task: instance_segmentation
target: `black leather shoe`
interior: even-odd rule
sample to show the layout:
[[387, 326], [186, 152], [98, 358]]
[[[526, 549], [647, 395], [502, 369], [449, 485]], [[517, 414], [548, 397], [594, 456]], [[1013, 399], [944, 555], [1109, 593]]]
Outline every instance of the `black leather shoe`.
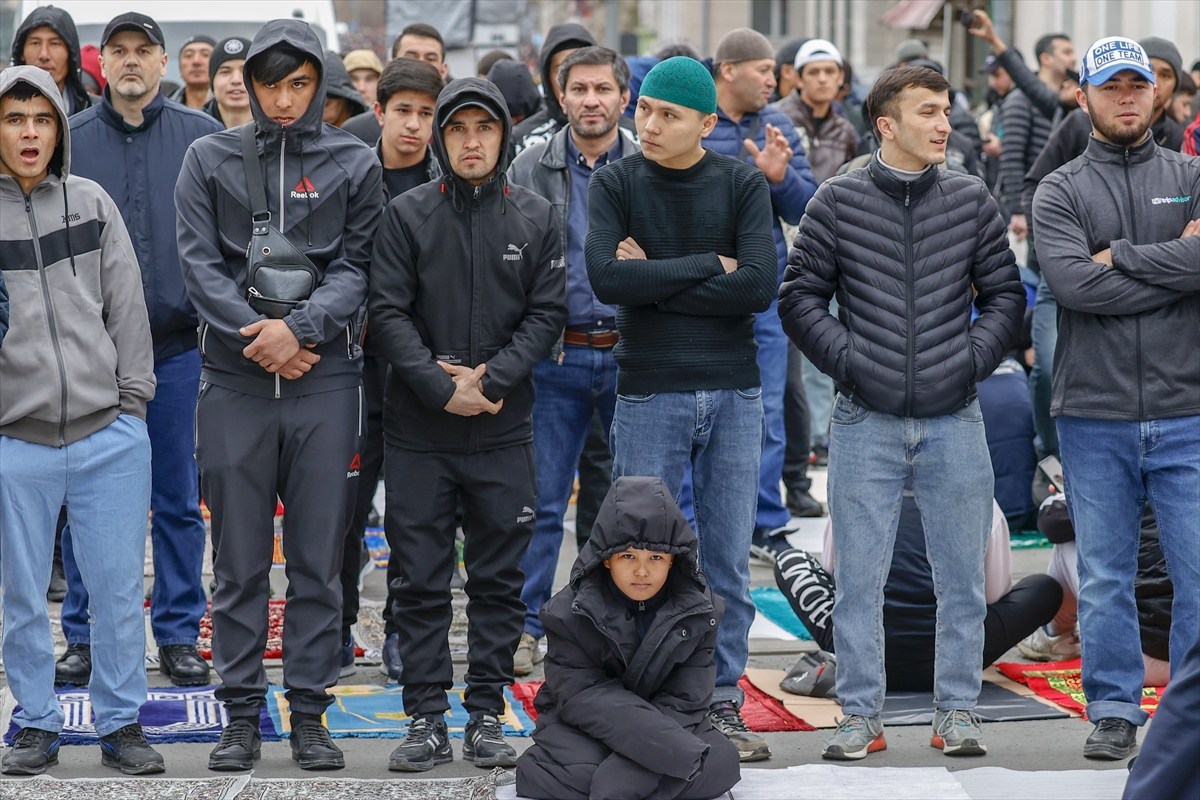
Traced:
[[821, 503], [811, 496], [808, 491], [788, 489], [786, 505], [788, 510], [796, 517], [820, 517], [824, 515], [824, 509]]
[[1131, 722], [1118, 718], [1103, 718], [1096, 721], [1094, 730], [1085, 742], [1084, 753], [1085, 758], [1108, 760], [1118, 760], [1128, 757], [1137, 746], [1137, 727]]
[[71, 685], [78, 686], [87, 686], [89, 682], [92, 668], [90, 648], [90, 644], [69, 644], [66, 651], [57, 661], [55, 665], [55, 686], [62, 686]]
[[168, 676], [173, 685], [181, 687], [208, 685], [210, 677], [210, 669], [208, 664], [200, 655], [196, 645], [169, 645], [159, 648], [159, 672]]
[[409, 725], [405, 739], [392, 753], [389, 759], [388, 769], [394, 771], [419, 772], [428, 771], [439, 764], [453, 762], [453, 754], [448, 736], [444, 718], [439, 716], [414, 717]]
[[210, 754], [208, 768], [217, 771], [246, 771], [253, 769], [253, 762], [261, 758], [261, 731], [247, 718], [234, 718], [222, 732], [219, 742]]
[[61, 560], [56, 559], [53, 564], [52, 573], [47, 594], [47, 599], [52, 602], [62, 602], [65, 598], [68, 588], [64, 570]]
[[333, 744], [327, 728], [318, 722], [306, 721], [292, 728], [290, 742], [293, 760], [297, 761], [303, 770], [323, 770], [342, 769], [345, 765], [343, 752]]
[[119, 769], [124, 774], [137, 775], [165, 772], [165, 764], [162, 756], [147, 743], [141, 726], [137, 723], [133, 723], [101, 738], [102, 765]]
[[399, 648], [399, 637], [397, 633], [392, 633], [386, 637], [382, 653], [382, 661], [381, 672], [386, 675], [390, 681], [400, 682], [402, 663]]
[[15, 734], [12, 748], [5, 753], [0, 764], [0, 773], [11, 775], [35, 775], [44, 773], [48, 767], [58, 764], [59, 734], [35, 728], [26, 727], [21, 729]]

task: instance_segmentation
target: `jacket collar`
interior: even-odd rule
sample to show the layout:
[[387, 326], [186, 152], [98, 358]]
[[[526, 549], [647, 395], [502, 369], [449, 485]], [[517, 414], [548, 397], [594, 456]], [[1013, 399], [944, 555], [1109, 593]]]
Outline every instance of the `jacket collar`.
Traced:
[[[1126, 150], [1124, 146], [1102, 141], [1092, 134], [1089, 139], [1085, 153], [1089, 159], [1096, 162], [1123, 165], [1126, 161]], [[1133, 164], [1142, 163], [1150, 160], [1157, 154], [1158, 146], [1151, 131], [1142, 142], [1128, 149], [1128, 163]]]
[[910, 182], [905, 180], [881, 164], [877, 154], [870, 161], [867, 167], [868, 173], [876, 185], [887, 194], [902, 204], [907, 196], [910, 202], [914, 201], [930, 190], [937, 181], [940, 170], [935, 167], [926, 169], [920, 176]]
[[[567, 169], [567, 139], [570, 135], [570, 125], [562, 126], [552, 137], [539, 160], [539, 164], [550, 169], [563, 170]], [[634, 137], [624, 128], [618, 127], [618, 141], [621, 147], [621, 158], [641, 151]]]
[[[124, 120], [120, 113], [115, 110], [110, 101], [111, 86], [106, 86], [102, 96], [101, 113], [104, 121], [121, 132], [128, 132]], [[166, 100], [160, 88], [149, 104], [142, 109], [143, 123], [137, 130], [145, 130], [154, 124], [164, 108]]]

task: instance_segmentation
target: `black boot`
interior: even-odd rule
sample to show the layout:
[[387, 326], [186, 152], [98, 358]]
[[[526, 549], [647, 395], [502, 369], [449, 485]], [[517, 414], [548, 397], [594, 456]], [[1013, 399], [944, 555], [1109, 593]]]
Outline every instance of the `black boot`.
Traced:
[[11, 775], [35, 775], [44, 773], [48, 767], [58, 764], [59, 734], [30, 727], [20, 728], [14, 737], [12, 748], [4, 754], [0, 767], [0, 773]]
[[483, 768], [515, 766], [517, 757], [515, 750], [504, 738], [501, 724], [496, 716], [476, 712], [471, 714], [464, 733], [463, 759], [473, 761], [476, 766]]
[[410, 722], [405, 740], [392, 753], [389, 759], [388, 770], [418, 772], [427, 771], [439, 764], [452, 762], [453, 756], [444, 718], [440, 715], [416, 717]]
[[92, 669], [90, 648], [90, 644], [69, 644], [66, 651], [57, 661], [55, 665], [55, 686], [62, 686], [71, 685], [78, 686], [88, 686]]
[[141, 726], [137, 723], [133, 723], [101, 738], [102, 765], [117, 768], [124, 774], [136, 775], [165, 772], [164, 758], [147, 743]]
[[168, 676], [173, 685], [181, 687], [207, 685], [210, 677], [210, 669], [208, 664], [201, 656], [196, 645], [169, 645], [159, 648], [159, 672]]
[[292, 728], [290, 742], [293, 760], [297, 761], [303, 770], [327, 770], [344, 768], [345, 764], [342, 751], [334, 745], [327, 729], [316, 716], [293, 712], [291, 716]]
[[217, 771], [245, 771], [253, 768], [253, 762], [261, 758], [261, 735], [257, 718], [235, 717], [222, 732], [219, 742], [210, 754], [208, 768]]
[[1103, 718], [1096, 721], [1094, 730], [1085, 742], [1084, 756], [1091, 759], [1120, 760], [1130, 755], [1137, 746], [1137, 727], [1131, 722], [1118, 718]]

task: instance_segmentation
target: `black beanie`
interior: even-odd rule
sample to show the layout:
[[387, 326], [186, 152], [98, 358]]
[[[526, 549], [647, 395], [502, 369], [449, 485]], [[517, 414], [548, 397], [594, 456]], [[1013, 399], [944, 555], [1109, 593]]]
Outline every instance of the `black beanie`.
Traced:
[[210, 56], [209, 65], [210, 83], [211, 83], [220, 65], [228, 60], [245, 59], [251, 45], [251, 41], [241, 37], [230, 37], [223, 40], [215, 46]]

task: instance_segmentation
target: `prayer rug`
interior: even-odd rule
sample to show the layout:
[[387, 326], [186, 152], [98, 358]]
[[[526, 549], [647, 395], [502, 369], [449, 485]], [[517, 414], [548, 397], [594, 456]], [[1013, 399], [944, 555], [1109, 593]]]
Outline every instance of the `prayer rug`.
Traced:
[[[1045, 698], [1066, 709], [1086, 715], [1087, 699], [1082, 687], [1080, 658], [1068, 661], [1030, 664], [1013, 662], [1000, 663], [995, 666], [1005, 675], [1028, 687], [1040, 697]], [[1152, 716], [1166, 687], [1143, 687], [1140, 707]]]
[[[139, 720], [150, 744], [190, 742], [216, 743], [228, 720], [223, 704], [216, 700], [213, 693], [216, 686], [186, 688], [152, 688], [148, 690], [146, 703], [140, 709]], [[98, 743], [88, 688], [56, 688], [56, 693], [65, 716], [65, 723], [60, 741], [66, 745], [93, 745]], [[279, 741], [275, 726], [264, 707], [259, 720], [264, 741]], [[10, 724], [4, 740], [10, 744], [18, 728], [14, 722]]]
[[383, 528], [368, 528], [364, 536], [365, 543], [369, 553], [377, 569], [386, 569], [390, 558], [390, 548], [386, 540]]
[[[264, 654], [264, 659], [277, 659], [282, 658], [282, 638], [284, 621], [285, 605], [285, 600], [270, 600], [268, 612], [268, 633], [267, 642]], [[206, 659], [211, 659], [212, 632], [211, 602], [200, 622], [200, 629], [197, 645], [201, 655]], [[364, 649], [356, 644], [355, 653], [356, 657], [364, 656]]]
[[750, 590], [751, 598], [759, 612], [784, 630], [802, 640], [812, 641], [812, 637], [791, 607], [783, 593], [777, 587], [755, 587]]
[[[326, 709], [325, 722], [333, 738], [401, 738], [406, 736], [409, 718], [403, 707], [402, 686], [347, 685], [333, 687], [328, 690], [335, 702]], [[506, 687], [505, 692], [505, 709], [500, 719], [506, 736], [529, 736], [534, 726], [533, 719], [519, 700]], [[283, 686], [270, 686], [267, 695], [267, 708], [276, 731], [286, 739], [290, 734], [290, 713]], [[450, 737], [462, 737], [469, 715], [463, 705], [464, 684], [457, 684], [446, 694], [451, 707], [446, 715]]]
[[234, 777], [198, 779], [138, 778], [77, 779], [63, 780], [46, 775], [21, 780], [0, 782], [0, 800], [61, 800], [72, 797], [111, 800], [495, 800], [496, 778], [495, 773], [466, 778], [407, 778], [395, 780], [376, 780], [324, 777], [311, 777], [295, 779], [260, 779], [247, 774]]

